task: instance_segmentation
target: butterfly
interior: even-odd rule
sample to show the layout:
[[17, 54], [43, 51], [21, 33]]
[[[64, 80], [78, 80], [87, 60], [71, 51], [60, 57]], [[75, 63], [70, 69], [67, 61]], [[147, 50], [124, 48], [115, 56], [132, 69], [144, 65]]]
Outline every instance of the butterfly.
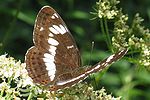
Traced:
[[65, 87], [69, 87], [81, 81], [87, 77], [89, 75], [98, 71], [101, 71], [109, 65], [116, 61], [122, 57], [126, 54], [128, 50], [127, 49], [123, 49], [100, 62], [91, 67], [81, 67], [81, 60], [80, 53], [78, 49], [74, 39], [63, 20], [62, 19], [59, 15], [52, 7], [48, 6], [44, 6], [39, 12], [35, 21], [35, 24], [33, 34], [33, 38], [34, 46], [33, 46], [27, 50], [26, 57], [25, 55], [26, 68], [30, 77], [32, 78], [33, 82], [46, 86], [48, 86], [50, 91], [54, 91], [65, 88]]

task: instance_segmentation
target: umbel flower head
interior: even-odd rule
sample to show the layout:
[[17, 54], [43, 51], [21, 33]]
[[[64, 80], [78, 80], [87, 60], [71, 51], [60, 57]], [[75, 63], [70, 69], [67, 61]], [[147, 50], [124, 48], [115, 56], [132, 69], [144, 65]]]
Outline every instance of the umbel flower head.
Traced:
[[25, 63], [21, 63], [20, 61], [16, 61], [14, 58], [10, 57], [5, 57], [7, 56], [6, 54], [0, 56], [0, 74], [1, 78], [0, 85], [0, 94], [1, 92], [0, 100], [6, 100], [15, 99], [19, 100], [26, 99], [30, 100], [37, 99], [44, 100], [44, 98], [48, 100], [57, 99], [70, 100], [80, 100], [82, 97], [82, 100], [89, 100], [87, 99], [94, 100], [120, 100], [120, 97], [116, 98], [115, 98], [111, 95], [106, 93], [104, 88], [103, 88], [100, 90], [94, 91], [93, 88], [85, 83], [79, 83], [72, 87], [57, 91], [55, 94], [55, 96], [47, 90], [40, 87], [34, 83], [33, 82], [31, 78], [29, 77], [27, 72], [25, 68]]
[[116, 7], [116, 5], [121, 1], [113, 0], [98, 0], [100, 1], [96, 3], [98, 10], [97, 9], [98, 14], [97, 12], [99, 18], [102, 18], [111, 19], [115, 18], [116, 14], [117, 16], [118, 10]]

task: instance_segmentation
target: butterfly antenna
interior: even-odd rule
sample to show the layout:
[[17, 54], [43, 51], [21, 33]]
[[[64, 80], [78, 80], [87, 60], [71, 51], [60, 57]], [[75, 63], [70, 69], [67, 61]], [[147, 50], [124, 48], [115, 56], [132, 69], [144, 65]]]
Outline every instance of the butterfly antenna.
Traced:
[[[92, 41], [91, 49], [90, 54], [90, 56], [89, 60], [88, 65], [90, 65], [92, 56], [91, 56], [93, 51], [94, 45], [94, 41]], [[97, 89], [97, 85], [96, 80], [94, 74], [92, 74], [88, 77], [91, 79], [92, 79], [92, 76], [94, 80], [92, 81], [94, 81], [93, 86], [94, 84]]]
[[91, 62], [91, 56], [93, 51], [94, 45], [94, 41], [92, 41], [91, 49], [90, 54], [90, 56], [88, 64], [89, 66]]

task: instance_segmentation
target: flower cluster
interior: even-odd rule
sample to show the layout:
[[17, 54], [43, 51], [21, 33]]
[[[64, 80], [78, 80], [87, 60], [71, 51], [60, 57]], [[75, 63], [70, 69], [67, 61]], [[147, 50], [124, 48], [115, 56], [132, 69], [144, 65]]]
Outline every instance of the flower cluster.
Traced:
[[0, 58], [0, 77], [1, 75], [0, 80], [1, 78], [0, 85], [1, 96], [0, 98], [6, 99], [13, 98], [13, 99], [17, 98], [18, 95], [20, 95], [19, 88], [22, 88], [27, 86], [28, 84], [33, 85], [32, 80], [28, 76], [27, 72], [25, 68], [25, 64], [21, 63], [20, 61], [16, 62], [13, 57], [7, 57], [9, 58], [5, 57], [8, 55], [4, 54], [6, 55], [1, 55]]
[[112, 37], [112, 41], [113, 47], [117, 48], [122, 47], [130, 47], [133, 56], [134, 54], [136, 58], [137, 59], [133, 58], [129, 61], [134, 61], [132, 62], [138, 64], [138, 66], [145, 66], [149, 71], [150, 69], [150, 45], [149, 47], [150, 43], [150, 33], [149, 29], [145, 29], [145, 27], [141, 25], [141, 23], [143, 20], [140, 16], [139, 18], [139, 14], [136, 14], [132, 23], [132, 25], [130, 28], [127, 24], [128, 18], [124, 16], [122, 13], [118, 14], [118, 21], [115, 22], [114, 34], [115, 34], [113, 38]]
[[[70, 88], [67, 88], [61, 91], [63, 94], [63, 96], [58, 96], [60, 99], [65, 100], [82, 100], [80, 99], [85, 100], [121, 100], [121, 97], [116, 97], [118, 98], [113, 97], [111, 94], [107, 94], [105, 89], [103, 88], [99, 90], [94, 91], [92, 86], [87, 85], [86, 83], [82, 84], [83, 83], [78, 83], [78, 84]], [[59, 90], [58, 92], [60, 92]]]
[[104, 88], [98, 91], [94, 91], [92, 87], [84, 83], [84, 84], [79, 83], [72, 87], [61, 90], [54, 94], [49, 91], [45, 89], [41, 89], [44, 87], [36, 85], [33, 83], [31, 78], [29, 77], [27, 72], [25, 68], [25, 63], [21, 63], [20, 61], [16, 62], [14, 58], [10, 57], [5, 57], [8, 55], [1, 55], [0, 58], [0, 80], [1, 78], [0, 85], [0, 100], [8, 100], [12, 99], [19, 100], [25, 99], [32, 100], [34, 99], [43, 100], [61, 99], [66, 100], [80, 100], [82, 97], [82, 100], [89, 100], [87, 99], [96, 100], [110, 100], [114, 99], [116, 100], [120, 100], [120, 97], [115, 99], [112, 95], [107, 95]]
[[97, 13], [99, 18], [113, 19], [113, 18], [117, 15], [118, 11], [116, 7], [116, 5], [120, 2], [116, 0], [98, 0], [100, 1], [96, 3], [98, 9], [98, 13]]
[[114, 37], [112, 37], [112, 42], [113, 48], [114, 46], [116, 50], [117, 49], [121, 47], [127, 47], [128, 46], [128, 42], [127, 44], [126, 40], [128, 36], [128, 34], [129, 26], [127, 25], [128, 17], [127, 15], [123, 15], [122, 10], [119, 10], [119, 12], [117, 16], [116, 17], [117, 21], [114, 23], [114, 27], [113, 34], [114, 32]]
[[[120, 2], [116, 0], [99, 0], [96, 4], [98, 8], [97, 9], [97, 17], [101, 19], [105, 19], [103, 23], [101, 21], [101, 24], [105, 23], [105, 27], [102, 27], [104, 31], [103, 33], [106, 33], [107, 40], [109, 43], [108, 47], [109, 46], [111, 46], [110, 44], [114, 45], [109, 49], [117, 50], [121, 48], [130, 48], [130, 54], [134, 55], [133, 58], [129, 58], [132, 63], [134, 63], [139, 66], [143, 66], [149, 70], [150, 72], [150, 31], [140, 24], [144, 21], [139, 15], [140, 14], [136, 14], [131, 25], [131, 26], [127, 23], [129, 19], [127, 13], [126, 15], [122, 13], [122, 9], [118, 9], [116, 5]], [[106, 22], [108, 22], [105, 20], [110, 20], [111, 18], [111, 25], [114, 20], [114, 27], [113, 31], [114, 37], [113, 35], [112, 39], [109, 39], [109, 30], [107, 26], [108, 26]], [[111, 42], [108, 40], [112, 40]]]

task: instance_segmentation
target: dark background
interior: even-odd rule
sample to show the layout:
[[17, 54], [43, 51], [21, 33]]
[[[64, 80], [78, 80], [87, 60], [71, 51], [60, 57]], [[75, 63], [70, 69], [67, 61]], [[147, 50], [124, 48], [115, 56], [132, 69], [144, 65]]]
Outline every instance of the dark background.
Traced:
[[[97, 0], [87, 0], [89, 1], [83, 0], [1, 0], [0, 3], [0, 55], [7, 53], [8, 55], [24, 62], [24, 58], [25, 54], [29, 47], [33, 46], [32, 37], [32, 33], [35, 19], [38, 12], [44, 5], [48, 5], [53, 7], [60, 15], [66, 23], [68, 27], [75, 39], [80, 50], [82, 59], [83, 65], [92, 64], [92, 65], [110, 55], [108, 48], [105, 42], [105, 39], [101, 32], [99, 19], [93, 20], [89, 20], [96, 16], [89, 13], [94, 12], [94, 8]], [[112, 65], [112, 66], [104, 76], [99, 81], [99, 73], [96, 73], [93, 81], [97, 84], [94, 88], [99, 89], [104, 86], [108, 92], [114, 94], [112, 95], [121, 96], [126, 100], [138, 100], [143, 99], [147, 100], [150, 99], [150, 76], [148, 72], [144, 71], [139, 71], [136, 65], [128, 63], [128, 61], [122, 60]], [[129, 19], [128, 24], [130, 25], [135, 14], [140, 12], [140, 16], [144, 18], [144, 22], [143, 25], [150, 29], [150, 0], [122, 0], [118, 6], [118, 7], [123, 9], [123, 13], [128, 15]], [[95, 42], [93, 51], [90, 53], [92, 47], [91, 44], [92, 40]]]

